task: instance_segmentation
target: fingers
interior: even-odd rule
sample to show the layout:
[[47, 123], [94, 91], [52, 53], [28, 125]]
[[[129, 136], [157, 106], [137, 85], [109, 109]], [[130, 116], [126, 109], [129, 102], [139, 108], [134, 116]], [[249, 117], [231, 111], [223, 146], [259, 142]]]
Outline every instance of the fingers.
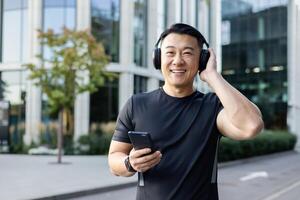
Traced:
[[161, 156], [160, 156], [156, 158], [152, 160], [151, 160], [148, 162], [140, 165], [138, 171], [143, 172], [144, 172], [150, 169], [155, 166], [160, 162], [161, 158]]
[[[134, 150], [130, 152], [129, 159], [132, 166], [135, 170], [140, 172], [144, 172], [158, 164], [160, 162], [162, 155], [159, 151], [153, 152], [155, 153], [149, 154], [151, 151], [150, 149], [142, 149], [140, 150]], [[144, 155], [147, 154], [148, 154], [150, 155]]]
[[130, 153], [130, 157], [134, 158], [138, 158], [144, 156], [142, 155], [148, 154], [152, 151], [151, 150], [150, 148], [146, 148], [144, 149], [136, 150], [132, 149], [132, 151]]
[[216, 57], [214, 50], [212, 48], [208, 48], [209, 54], [210, 52], [210, 57], [211, 59], [215, 59]]

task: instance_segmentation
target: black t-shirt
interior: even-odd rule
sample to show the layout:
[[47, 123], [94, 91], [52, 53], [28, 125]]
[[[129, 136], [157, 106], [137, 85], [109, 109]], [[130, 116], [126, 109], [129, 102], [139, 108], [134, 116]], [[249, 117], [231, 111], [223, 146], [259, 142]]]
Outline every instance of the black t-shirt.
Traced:
[[221, 135], [216, 126], [216, 118], [222, 106], [217, 96], [213, 93], [204, 94], [197, 91], [189, 96], [181, 98], [173, 97], [166, 94], [161, 87], [151, 92], [134, 95], [129, 99], [119, 114], [113, 140], [121, 142], [130, 143], [128, 135], [128, 131], [142, 131], [150, 133], [155, 146], [162, 152], [162, 158], [159, 164], [153, 168], [143, 173], [144, 181], [144, 186], [138, 186], [137, 191], [137, 200], [192, 200], [196, 199], [207, 200], [218, 200], [217, 181], [217, 147]]

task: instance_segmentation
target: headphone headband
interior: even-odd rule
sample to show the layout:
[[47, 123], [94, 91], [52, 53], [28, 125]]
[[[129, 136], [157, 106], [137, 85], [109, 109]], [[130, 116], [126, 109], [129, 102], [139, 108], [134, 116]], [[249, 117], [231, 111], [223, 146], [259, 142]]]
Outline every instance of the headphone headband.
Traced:
[[[158, 48], [158, 46], [161, 40], [162, 40], [170, 34], [173, 33], [177, 33], [175, 32], [171, 32], [169, 33], [165, 31], [165, 32], [162, 33], [159, 38], [155, 45], [155, 48]], [[207, 48], [209, 48], [209, 44], [208, 43], [202, 34], [197, 30], [198, 34], [199, 32], [200, 37], [196, 39], [200, 39], [203, 43], [204, 44], [205, 44]], [[190, 35], [193, 37], [196, 37], [194, 36]], [[184, 34], [183, 32], [182, 34]], [[189, 35], [188, 33], [187, 35]]]

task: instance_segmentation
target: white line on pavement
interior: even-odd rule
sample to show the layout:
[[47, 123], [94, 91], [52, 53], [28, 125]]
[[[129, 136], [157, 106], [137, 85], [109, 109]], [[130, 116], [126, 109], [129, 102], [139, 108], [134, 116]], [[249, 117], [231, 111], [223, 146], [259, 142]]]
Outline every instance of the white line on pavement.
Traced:
[[265, 171], [261, 171], [257, 172], [253, 172], [245, 176], [240, 178], [240, 181], [246, 181], [256, 178], [261, 177], [266, 178], [268, 177], [268, 173]]
[[291, 190], [300, 185], [300, 181], [298, 181], [294, 183], [293, 184], [285, 188], [281, 189], [277, 192], [268, 197], [267, 197], [262, 200], [273, 200], [277, 198], [287, 192]]

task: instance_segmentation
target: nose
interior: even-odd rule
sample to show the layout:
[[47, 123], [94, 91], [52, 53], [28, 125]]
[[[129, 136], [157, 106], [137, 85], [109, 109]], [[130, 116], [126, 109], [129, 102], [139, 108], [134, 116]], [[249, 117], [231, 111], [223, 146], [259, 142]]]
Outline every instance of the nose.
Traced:
[[173, 63], [173, 65], [179, 65], [183, 64], [183, 60], [181, 54], [179, 53], [177, 53], [174, 58]]

